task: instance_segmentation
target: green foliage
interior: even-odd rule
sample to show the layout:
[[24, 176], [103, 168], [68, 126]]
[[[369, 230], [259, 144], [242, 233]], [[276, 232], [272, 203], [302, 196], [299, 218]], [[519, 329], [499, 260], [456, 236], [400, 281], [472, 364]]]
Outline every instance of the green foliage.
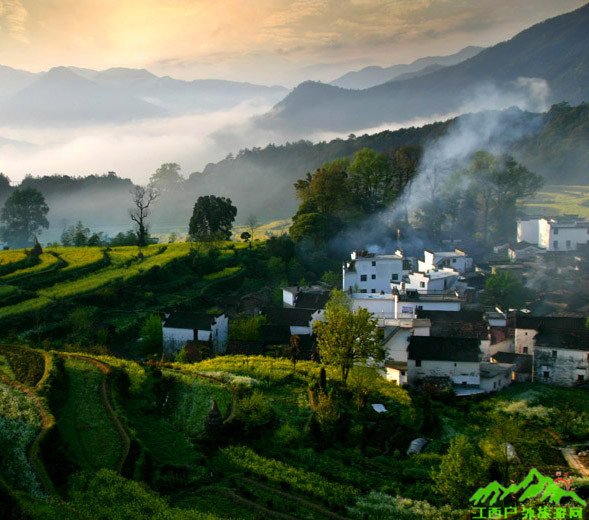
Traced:
[[492, 275], [486, 279], [483, 300], [486, 305], [497, 306], [506, 310], [510, 308], [520, 308], [525, 302], [526, 291], [524, 287], [510, 271], [503, 271]]
[[155, 518], [165, 520], [216, 520], [213, 515], [196, 511], [187, 511], [170, 507], [168, 503], [158, 495], [136, 482], [125, 479], [114, 472], [104, 469], [93, 474], [86, 472], [76, 476], [73, 481], [69, 496], [68, 509], [72, 509], [78, 518], [97, 520], [151, 520]]
[[449, 503], [458, 506], [467, 506], [469, 498], [478, 487], [483, 484], [488, 474], [484, 459], [476, 452], [476, 443], [464, 436], [459, 436], [451, 440], [448, 452], [442, 459], [439, 471], [434, 477], [437, 492]]
[[17, 381], [30, 387], [33, 387], [38, 384], [42, 377], [45, 369], [45, 362], [43, 357], [40, 352], [31, 349], [25, 346], [5, 344], [0, 344], [0, 355], [4, 356], [8, 362], [13, 373]]
[[193, 213], [189, 223], [189, 234], [193, 240], [200, 241], [205, 241], [228, 240], [231, 236], [231, 230], [233, 222], [237, 213], [237, 209], [232, 204], [231, 199], [210, 195], [199, 197], [193, 208]]
[[445, 506], [438, 508], [423, 500], [413, 500], [399, 496], [392, 496], [374, 491], [358, 499], [354, 507], [349, 508], [349, 512], [353, 519], [363, 520], [369, 518], [372, 520], [459, 520], [465, 517], [465, 510], [458, 510]]
[[235, 419], [240, 422], [243, 426], [245, 433], [249, 435], [260, 433], [260, 429], [270, 423], [274, 418], [274, 411], [272, 407], [264, 396], [262, 392], [255, 390], [252, 394], [239, 399], [236, 405], [235, 415]]
[[317, 342], [319, 355], [323, 363], [334, 365], [340, 368], [342, 380], [346, 383], [350, 369], [357, 363], [366, 363], [367, 359], [382, 360], [384, 356], [383, 350], [377, 334], [376, 321], [366, 309], [360, 307], [355, 311], [349, 310], [344, 302], [346, 296], [340, 291], [334, 290], [326, 308], [324, 316], [325, 321], [316, 322], [313, 329], [317, 335]]
[[332, 393], [327, 394], [321, 390], [316, 397], [314, 409], [315, 417], [323, 435], [327, 438], [334, 435], [336, 431], [336, 425], [341, 415], [338, 409], [338, 401], [334, 398]]
[[266, 317], [261, 315], [255, 316], [250, 316], [242, 314], [231, 320], [229, 332], [229, 339], [254, 340], [260, 340], [260, 327], [265, 324], [267, 321]]
[[260, 456], [247, 447], [235, 446], [221, 449], [222, 460], [227, 464], [243, 471], [249, 471], [259, 476], [263, 476], [273, 483], [285, 482], [294, 490], [313, 497], [317, 497], [327, 503], [346, 504], [356, 496], [357, 492], [353, 487], [331, 482], [317, 474], [299, 469], [279, 461]]
[[181, 167], [176, 163], [165, 163], [160, 166], [150, 178], [150, 184], [156, 188], [164, 190], [175, 184], [182, 182], [183, 178], [180, 174]]
[[35, 235], [43, 228], [49, 228], [49, 223], [46, 217], [49, 209], [41, 192], [33, 188], [22, 188], [14, 190], [6, 201], [0, 213], [0, 220], [6, 225], [3, 229], [4, 239], [9, 241], [13, 247], [25, 245], [31, 241]]
[[145, 354], [149, 354], [161, 352], [162, 348], [163, 335], [161, 317], [157, 314], [151, 314], [144, 322], [140, 330], [140, 335], [142, 339], [142, 350]]
[[0, 416], [15, 421], [31, 425], [40, 429], [41, 422], [36, 408], [31, 398], [25, 394], [9, 386], [0, 383]]

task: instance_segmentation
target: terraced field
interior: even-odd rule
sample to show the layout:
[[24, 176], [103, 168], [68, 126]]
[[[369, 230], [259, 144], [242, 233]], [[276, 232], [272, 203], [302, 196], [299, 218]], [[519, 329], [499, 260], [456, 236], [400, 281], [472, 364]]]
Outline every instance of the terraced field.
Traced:
[[519, 205], [527, 214], [553, 216], [565, 214], [576, 214], [584, 218], [589, 218], [589, 186], [548, 185], [538, 192], [531, 198], [521, 200]]

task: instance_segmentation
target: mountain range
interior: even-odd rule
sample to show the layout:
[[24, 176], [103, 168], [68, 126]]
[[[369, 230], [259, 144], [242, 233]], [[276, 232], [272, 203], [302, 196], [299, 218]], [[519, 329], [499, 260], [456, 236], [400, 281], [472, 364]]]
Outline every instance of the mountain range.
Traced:
[[464, 111], [469, 102], [480, 105], [491, 100], [505, 104], [504, 108], [532, 94], [540, 105], [566, 101], [576, 104], [589, 99], [589, 4], [572, 12], [552, 18], [528, 28], [509, 40], [483, 50], [475, 56], [455, 65], [447, 66], [424, 75], [399, 81], [391, 81], [362, 90], [351, 90], [328, 84], [308, 81], [299, 85], [267, 114], [257, 119], [258, 126], [265, 129], [286, 130], [303, 135], [311, 129], [345, 132], [374, 127], [386, 123], [409, 121], [415, 119]]
[[418, 59], [409, 64], [399, 64], [388, 67], [372, 66], [365, 67], [358, 71], [349, 72], [329, 83], [332, 85], [348, 89], [366, 89], [389, 81], [396, 80], [408, 79], [414, 75], [422, 75], [444, 67], [457, 64], [476, 55], [482, 51], [484, 47], [468, 46], [457, 53], [447, 56], [442, 56], [426, 57]]
[[239, 82], [216, 80], [200, 80], [186, 81], [165, 77], [159, 77], [143, 69], [114, 68], [102, 71], [72, 67], [55, 67], [46, 72], [34, 73], [0, 66], [0, 126], [80, 125], [98, 123], [117, 123], [146, 118], [161, 117], [226, 110], [245, 102], [257, 103], [263, 106], [272, 105], [284, 97], [289, 90], [279, 86], [265, 86]]

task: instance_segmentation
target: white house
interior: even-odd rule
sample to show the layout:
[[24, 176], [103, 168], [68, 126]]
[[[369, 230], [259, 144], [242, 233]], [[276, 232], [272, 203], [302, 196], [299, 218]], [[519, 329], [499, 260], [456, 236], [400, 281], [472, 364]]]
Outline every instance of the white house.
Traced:
[[350, 260], [344, 263], [343, 268], [343, 290], [352, 293], [367, 293], [376, 294], [382, 292], [390, 292], [391, 282], [401, 282], [403, 275], [403, 257], [401, 254], [383, 255], [378, 255], [362, 250], [360, 251], [352, 251]]
[[514, 364], [483, 362], [480, 365], [480, 387], [485, 392], [489, 392], [498, 391], [510, 385], [514, 377]]
[[515, 353], [522, 354], [533, 354], [536, 346], [536, 336], [541, 332], [545, 332], [550, 331], [555, 334], [557, 333], [564, 334], [573, 331], [578, 334], [585, 332], [585, 318], [569, 317], [559, 317], [531, 316], [527, 314], [518, 313], [516, 316], [515, 335]]
[[387, 360], [385, 363], [385, 371], [386, 369], [385, 377], [387, 380], [396, 382], [398, 385], [402, 385], [408, 383], [407, 368], [407, 362], [401, 362], [397, 361]]
[[513, 262], [518, 262], [518, 261], [534, 259], [537, 255], [545, 252], [545, 250], [535, 245], [525, 241], [521, 241], [516, 244], [510, 245], [507, 251], [509, 259]]
[[291, 335], [311, 335], [313, 325], [315, 322], [323, 319], [323, 312], [320, 308], [319, 310], [300, 308], [285, 308], [267, 307], [262, 310], [261, 314], [266, 316], [269, 324], [274, 325], [289, 326]]
[[454, 251], [446, 252], [435, 252], [427, 250], [424, 251], [424, 260], [418, 260], [418, 271], [426, 273], [431, 270], [445, 268], [450, 268], [461, 273], [465, 273], [473, 268], [473, 259], [467, 256], [465, 251], [456, 248]]
[[407, 368], [408, 382], [412, 385], [421, 380], [448, 378], [454, 385], [463, 386], [480, 386], [480, 362], [481, 354], [478, 340], [461, 338], [446, 338], [419, 336], [414, 336], [409, 339]]
[[175, 312], [167, 314], [162, 324], [163, 340], [164, 351], [169, 352], [179, 351], [188, 341], [211, 342], [215, 352], [223, 352], [226, 343], [228, 339], [228, 317], [223, 314], [215, 315], [209, 315], [200, 313], [182, 312]]
[[589, 243], [589, 222], [586, 221], [574, 215], [567, 215], [557, 217], [545, 218], [539, 219], [539, 234], [538, 245], [548, 251], [576, 251], [580, 245]]
[[282, 288], [283, 298], [283, 307], [287, 308], [291, 308], [295, 307], [299, 308], [318, 309], [325, 309], [326, 304], [329, 299], [330, 294], [329, 290], [317, 285], [300, 287], [299, 286], [287, 287]]
[[384, 328], [384, 334], [382, 343], [386, 359], [405, 362], [407, 361], [407, 347], [410, 336], [429, 336], [431, 323], [428, 319], [400, 318], [402, 319], [391, 319], [383, 320]]
[[529, 242], [527, 243], [538, 245], [539, 241], [539, 222], [542, 217], [534, 216], [525, 216], [517, 219], [517, 242]]
[[365, 308], [380, 320], [384, 320], [406, 318], [414, 318], [419, 310], [459, 311], [464, 300], [459, 295], [453, 294], [424, 294], [413, 291], [408, 291], [402, 294], [385, 293], [381, 294], [351, 293], [350, 299], [353, 310], [360, 308]]
[[589, 381], [589, 332], [585, 330], [577, 330], [561, 331], [547, 328], [538, 333], [535, 339], [534, 358], [534, 380], [549, 383], [566, 386]]
[[422, 272], [410, 273], [404, 276], [406, 290], [415, 290], [419, 292], [431, 293], [449, 291], [454, 290], [459, 278], [459, 273], [451, 268], [445, 268], [437, 269], [428, 270], [428, 273]]

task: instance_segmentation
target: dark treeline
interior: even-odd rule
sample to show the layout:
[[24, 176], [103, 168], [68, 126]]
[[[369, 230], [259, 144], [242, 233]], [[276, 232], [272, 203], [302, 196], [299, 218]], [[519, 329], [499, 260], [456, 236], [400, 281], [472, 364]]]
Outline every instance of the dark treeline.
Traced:
[[[203, 171], [189, 174], [178, 169], [173, 182], [164, 189], [160, 199], [153, 209], [154, 232], [183, 228], [190, 217], [194, 201], [201, 195], [216, 194], [230, 198], [239, 210], [236, 221], [241, 222], [247, 215], [254, 214], [261, 220], [287, 218], [297, 211], [297, 204], [292, 187], [295, 182], [324, 164], [338, 158], [352, 158], [355, 153], [365, 148], [390, 155], [400, 148], [406, 146], [427, 147], [467, 118], [485, 120], [485, 113], [462, 116], [443, 122], [368, 135], [354, 136], [314, 144], [305, 140], [278, 146], [271, 144], [263, 148], [244, 149], [214, 164], [208, 164]], [[507, 150], [516, 160], [544, 177], [546, 183], [587, 184], [586, 166], [589, 162], [589, 104], [585, 103], [575, 107], [563, 103], [553, 106], [546, 114], [535, 114], [512, 109], [510, 117], [521, 127], [529, 129], [509, 145]], [[43, 193], [51, 210], [48, 216], [51, 228], [58, 235], [68, 226], [81, 220], [93, 229], [105, 229], [112, 233], [128, 229], [128, 210], [133, 183], [112, 173], [79, 177], [65, 175], [27, 176], [20, 185], [33, 187]], [[7, 177], [0, 177], [0, 205], [17, 185], [10, 186]], [[153, 172], [145, 172], [145, 182]]]

